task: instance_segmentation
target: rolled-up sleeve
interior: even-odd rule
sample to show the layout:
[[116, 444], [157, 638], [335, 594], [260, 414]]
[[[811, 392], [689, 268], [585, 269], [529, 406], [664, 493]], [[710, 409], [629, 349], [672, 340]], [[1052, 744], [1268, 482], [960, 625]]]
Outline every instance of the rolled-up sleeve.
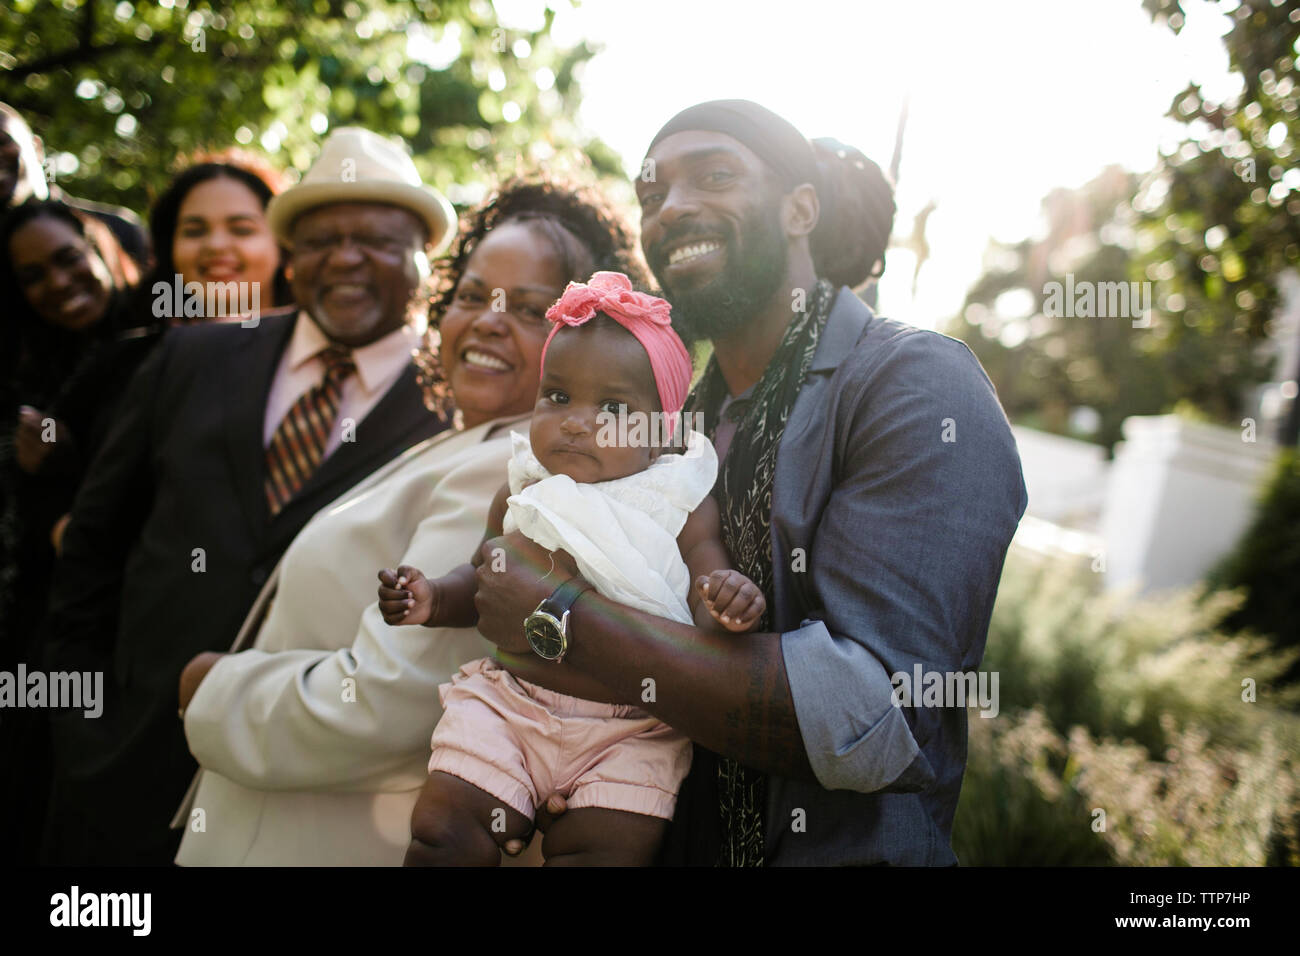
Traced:
[[782, 655], [811, 767], [824, 788], [865, 792], [915, 792], [960, 772], [965, 752], [965, 712], [955, 707], [895, 706], [893, 676], [900, 673], [969, 671], [979, 666], [1005, 553], [1027, 501], [1014, 439], [990, 382], [963, 343], [930, 333], [911, 331], [884, 345], [863, 367], [848, 373], [835, 428], [832, 489], [810, 542], [787, 542], [807, 549], [806, 594], [813, 611], [804, 613], [801, 626], [782, 635]]
[[785, 663], [798, 718], [813, 768], [820, 783], [828, 789], [916, 791], [932, 784], [935, 776], [900, 710], [892, 705], [892, 685], [879, 661], [865, 647], [851, 639], [832, 637], [822, 621], [810, 621], [798, 630], [782, 634]]

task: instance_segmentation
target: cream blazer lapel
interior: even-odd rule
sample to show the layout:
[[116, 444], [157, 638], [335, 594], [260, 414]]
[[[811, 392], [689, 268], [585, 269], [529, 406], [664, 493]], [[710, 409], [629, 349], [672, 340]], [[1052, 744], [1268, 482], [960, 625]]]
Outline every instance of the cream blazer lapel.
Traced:
[[[327, 511], [344, 504], [368, 491], [405, 465], [408, 461], [461, 432], [449, 429], [412, 447], [374, 472], [320, 511]], [[253, 646], [268, 613], [278, 587], [281, 565], [278, 561], [254, 602], [228, 652], [233, 654]], [[195, 774], [169, 826], [171, 830], [183, 829], [191, 813], [204, 771], [201, 767]]]

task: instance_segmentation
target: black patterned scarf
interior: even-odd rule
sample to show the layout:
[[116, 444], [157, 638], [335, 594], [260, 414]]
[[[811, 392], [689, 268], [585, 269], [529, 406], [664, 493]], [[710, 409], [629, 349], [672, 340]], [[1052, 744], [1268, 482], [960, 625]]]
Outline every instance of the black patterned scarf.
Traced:
[[[807, 308], [790, 322], [779, 346], [748, 399], [731, 403], [727, 416], [738, 423], [713, 491], [721, 512], [722, 537], [735, 567], [763, 589], [769, 612], [775, 607], [772, 566], [771, 531], [772, 490], [778, 448], [789, 416], [806, 377], [834, 299], [834, 287], [822, 278], [811, 291]], [[726, 757], [717, 757], [717, 808], [721, 830], [721, 845], [717, 866], [762, 866], [764, 859], [763, 809], [766, 791], [765, 776]], [[728, 392], [714, 356], [687, 402], [686, 410], [702, 413], [705, 433], [712, 439], [718, 429], [720, 408]], [[769, 627], [766, 613], [757, 629]]]

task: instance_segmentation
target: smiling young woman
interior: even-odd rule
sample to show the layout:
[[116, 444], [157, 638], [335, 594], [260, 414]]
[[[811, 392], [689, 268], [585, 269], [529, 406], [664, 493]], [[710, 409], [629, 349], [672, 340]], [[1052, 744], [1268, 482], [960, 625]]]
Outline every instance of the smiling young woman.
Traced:
[[5, 282], [19, 292], [32, 317], [49, 327], [72, 331], [83, 330], [98, 323], [105, 316], [114, 292], [122, 290], [139, 276], [134, 265], [99, 224], [58, 202], [25, 203], [9, 215], [3, 229], [4, 248], [0, 252], [4, 258]]
[[[30, 201], [10, 211], [0, 225], [0, 295], [9, 307], [0, 331], [5, 391], [5, 419], [16, 416], [19, 405], [48, 409], [70, 381], [77, 380], [129, 323], [129, 292], [139, 273], [134, 262], [123, 252], [106, 225], [58, 201]], [[48, 455], [59, 459], [67, 444], [51, 449], [49, 442], [31, 443], [25, 429], [20, 429], [15, 447], [18, 462], [28, 474], [35, 473]]]
[[[3, 328], [4, 393], [2, 414], [6, 428], [14, 428], [12, 443], [0, 443], [0, 469], [14, 487], [0, 497], [8, 514], [18, 500], [27, 498], [22, 524], [37, 529], [35, 550], [45, 549], [51, 524], [63, 514], [86, 463], [107, 430], [114, 400], [143, 353], [137, 344], [142, 340], [131, 326], [130, 290], [139, 272], [103, 223], [58, 201], [30, 201], [11, 211], [0, 225], [0, 297], [10, 305]], [[50, 508], [38, 507], [34, 495]], [[32, 485], [25, 492], [16, 485]]]
[[[171, 288], [179, 275], [181, 285], [236, 282], [257, 290], [257, 300], [262, 311], [292, 303], [293, 298], [284, 269], [286, 258], [267, 225], [266, 208], [272, 198], [285, 188], [284, 178], [264, 158], [243, 149], [229, 149], [215, 154], [196, 154], [156, 200], [150, 214], [150, 230], [157, 263], [141, 286], [145, 313], [152, 314], [151, 290], [160, 282]], [[185, 317], [171, 316], [173, 324]], [[223, 316], [204, 316], [201, 320]]]

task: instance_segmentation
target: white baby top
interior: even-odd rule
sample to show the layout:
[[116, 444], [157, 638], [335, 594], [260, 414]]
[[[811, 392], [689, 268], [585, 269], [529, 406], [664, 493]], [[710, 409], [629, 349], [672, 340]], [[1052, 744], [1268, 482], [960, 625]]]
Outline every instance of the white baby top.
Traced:
[[531, 540], [549, 550], [563, 549], [573, 556], [583, 577], [610, 600], [688, 624], [693, 622], [686, 599], [691, 584], [689, 571], [681, 557], [676, 540], [688, 516], [712, 490], [717, 474], [718, 460], [709, 438], [692, 430], [684, 454], [663, 454], [642, 472], [607, 482], [579, 483], [566, 475], [551, 475], [537, 459], [526, 436], [512, 431], [512, 457], [508, 465], [510, 495], [502, 529], [507, 533], [519, 529]]

